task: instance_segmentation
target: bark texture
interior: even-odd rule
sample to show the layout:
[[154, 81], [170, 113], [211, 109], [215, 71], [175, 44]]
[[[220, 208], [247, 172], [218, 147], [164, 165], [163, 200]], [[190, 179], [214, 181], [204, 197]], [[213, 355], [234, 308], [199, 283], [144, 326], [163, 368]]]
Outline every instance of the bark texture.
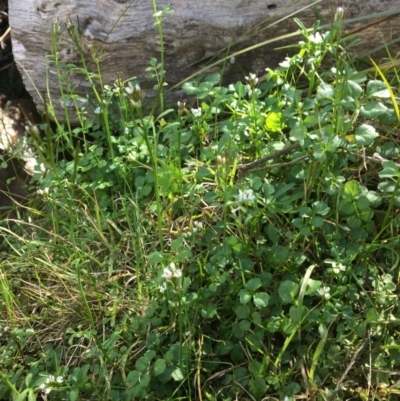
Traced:
[[[151, 58], [159, 58], [160, 40], [154, 22], [151, 0], [9, 0], [9, 13], [14, 57], [23, 77], [26, 87], [40, 108], [43, 103], [43, 93], [47, 94], [55, 106], [58, 118], [63, 119], [64, 113], [62, 102], [57, 102], [60, 96], [60, 88], [54, 66], [48, 56], [51, 52], [51, 33], [54, 22], [59, 21], [60, 28], [58, 45], [59, 63], [71, 63], [81, 67], [82, 61], [68, 33], [67, 24], [72, 24], [80, 33], [79, 45], [87, 60], [89, 69], [95, 70], [95, 64], [89, 60], [91, 51], [101, 54], [101, 69], [104, 83], [110, 84], [119, 76], [122, 80], [135, 76], [143, 83], [147, 74], [145, 70]], [[323, 0], [310, 8], [308, 0], [205, 0], [197, 1], [175, 0], [156, 0], [159, 12], [169, 3], [174, 14], [167, 15], [163, 23], [166, 75], [166, 80], [171, 87], [210, 63], [252, 45], [296, 31], [298, 27], [293, 21], [293, 17], [279, 22], [284, 17], [295, 13], [307, 27], [311, 27], [317, 18], [329, 25], [337, 5], [344, 7], [346, 20], [372, 14], [400, 10], [399, 0], [342, 0], [338, 3], [332, 0]], [[236, 57], [234, 63], [226, 68], [226, 81], [242, 80], [245, 74], [251, 72], [262, 75], [266, 67], [275, 67], [290, 50], [286, 49], [275, 52], [274, 48], [299, 41], [299, 36], [266, 45]], [[398, 29], [400, 18], [396, 16], [359, 34], [364, 40], [363, 50], [375, 48], [385, 40], [389, 42], [399, 38]], [[87, 82], [82, 80], [80, 73], [68, 77], [69, 84], [83, 96], [89, 90]], [[354, 21], [346, 24], [345, 28], [352, 31], [373, 21]], [[153, 80], [146, 83], [148, 98], [154, 97]], [[179, 99], [181, 93], [177, 90], [170, 93], [170, 101]], [[221, 67], [213, 67], [214, 71]]]

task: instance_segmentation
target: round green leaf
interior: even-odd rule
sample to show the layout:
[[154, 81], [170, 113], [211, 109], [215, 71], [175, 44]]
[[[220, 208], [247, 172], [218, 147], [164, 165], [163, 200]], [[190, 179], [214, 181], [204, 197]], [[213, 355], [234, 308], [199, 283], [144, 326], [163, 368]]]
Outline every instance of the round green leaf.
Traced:
[[256, 307], [261, 308], [261, 307], [265, 307], [268, 305], [269, 299], [270, 298], [268, 294], [263, 292], [259, 292], [253, 296], [253, 300]]
[[165, 373], [164, 372], [166, 368], [166, 361], [162, 359], [157, 359], [154, 364], [154, 372], [157, 376], [163, 373]]
[[297, 294], [299, 286], [298, 284], [293, 282], [293, 281], [286, 280], [282, 282], [281, 282], [278, 289], [278, 293], [284, 304], [285, 303], [291, 303]]
[[366, 124], [361, 124], [363, 125], [358, 126], [355, 131], [355, 138], [356, 142], [360, 145], [367, 146], [373, 143], [374, 139], [380, 135], [376, 132], [375, 128], [370, 125]]
[[250, 280], [246, 283], [246, 289], [249, 291], [253, 292], [257, 290], [262, 284], [260, 279], [259, 278], [255, 278]]
[[377, 80], [372, 80], [368, 82], [367, 86], [366, 93], [368, 97], [372, 97], [373, 96], [383, 98], [390, 98], [390, 93], [385, 83], [381, 81]]

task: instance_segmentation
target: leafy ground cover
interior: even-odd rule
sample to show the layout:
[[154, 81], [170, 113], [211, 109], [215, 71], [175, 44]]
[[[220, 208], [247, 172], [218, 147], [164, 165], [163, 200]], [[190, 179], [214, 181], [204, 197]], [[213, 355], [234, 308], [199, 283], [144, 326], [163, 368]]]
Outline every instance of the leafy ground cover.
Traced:
[[[338, 9], [331, 31], [308, 30], [297, 20], [303, 36], [298, 53], [261, 78], [250, 73], [243, 81], [222, 87], [220, 74], [205, 75], [183, 85], [189, 99], [169, 108], [146, 110], [146, 97], [137, 80], [117, 81], [113, 86], [99, 85], [101, 74], [86, 73], [94, 91], [86, 101], [96, 105], [93, 117], [79, 107], [81, 126], [73, 129], [59, 122], [53, 131], [45, 123], [46, 139], [30, 138], [47, 169], [43, 177], [39, 170], [34, 179], [41, 192], [30, 201], [24, 218], [13, 232], [3, 225], [3, 246], [8, 256], [1, 259], [0, 360], [0, 398], [21, 400], [286, 400], [396, 400], [399, 394], [398, 367], [400, 362], [398, 285], [399, 275], [399, 187], [400, 183], [398, 129], [400, 116], [397, 98], [399, 78], [395, 70], [384, 73], [377, 66], [369, 72], [359, 71], [349, 61], [341, 35], [342, 9]], [[164, 65], [153, 59], [148, 70], [151, 78], [156, 78], [161, 98], [164, 90]], [[56, 50], [51, 60], [61, 77], [67, 67], [59, 64]], [[77, 101], [72, 93], [64, 100]], [[322, 64], [328, 56], [330, 68]], [[58, 160], [44, 157], [59, 154]]]

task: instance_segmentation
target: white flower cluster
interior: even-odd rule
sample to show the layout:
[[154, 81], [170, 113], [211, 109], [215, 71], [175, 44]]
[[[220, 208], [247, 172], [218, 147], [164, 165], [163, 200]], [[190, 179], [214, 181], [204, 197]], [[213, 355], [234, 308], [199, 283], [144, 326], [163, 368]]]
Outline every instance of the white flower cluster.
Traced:
[[334, 18], [334, 22], [340, 22], [342, 20], [344, 13], [344, 8], [342, 7], [337, 7], [336, 12]]
[[172, 281], [174, 278], [177, 279], [182, 277], [182, 271], [181, 269], [176, 267], [175, 263], [170, 263], [169, 267], [164, 268], [162, 276], [165, 280], [159, 287], [159, 291], [163, 293], [167, 288], [167, 281]]
[[319, 44], [323, 42], [323, 38], [319, 32], [316, 32], [314, 36], [314, 34], [311, 34], [309, 37], [309, 41], [315, 44]]
[[200, 116], [201, 118], [202, 112], [201, 108], [192, 108], [191, 111], [194, 116], [195, 117], [199, 118]]
[[332, 271], [336, 274], [338, 274], [345, 271], [346, 270], [346, 266], [339, 262], [338, 262], [331, 260], [325, 260], [325, 263], [330, 264], [332, 267]]
[[330, 298], [330, 287], [326, 286], [324, 286], [319, 289], [318, 290], [319, 295], [326, 300], [329, 300]]
[[53, 375], [49, 375], [44, 383], [42, 383], [39, 387], [39, 388], [44, 394], [48, 394], [53, 390], [55, 389], [55, 385], [58, 385], [62, 383], [64, 379], [63, 378], [62, 376], [58, 376], [56, 379]]
[[170, 263], [169, 267], [165, 268], [164, 268], [162, 277], [167, 281], [169, 281], [173, 279], [174, 278], [178, 278], [182, 277], [182, 273], [181, 269], [177, 268], [174, 263]]
[[243, 191], [239, 189], [239, 193], [237, 197], [238, 202], [254, 202], [256, 198], [252, 189], [247, 189]]
[[203, 229], [203, 223], [199, 221], [194, 221], [193, 224], [193, 229], [192, 227], [193, 233], [194, 233], [198, 231], [199, 230]]
[[258, 77], [253, 73], [249, 73], [249, 76], [245, 76], [246, 81], [248, 81], [248, 82], [252, 88], [253, 87], [258, 83]]

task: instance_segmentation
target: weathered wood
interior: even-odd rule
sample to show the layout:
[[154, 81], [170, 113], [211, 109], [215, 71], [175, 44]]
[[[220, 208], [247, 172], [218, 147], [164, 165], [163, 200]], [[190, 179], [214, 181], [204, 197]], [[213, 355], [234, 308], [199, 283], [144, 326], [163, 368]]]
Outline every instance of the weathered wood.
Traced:
[[[135, 75], [142, 82], [146, 76], [145, 69], [152, 57], [159, 58], [160, 41], [154, 22], [151, 0], [9, 0], [9, 18], [12, 31], [13, 54], [28, 89], [38, 106], [42, 104], [42, 93], [48, 93], [56, 106], [57, 117], [63, 119], [64, 111], [61, 103], [55, 101], [61, 96], [54, 67], [51, 63], [47, 74], [46, 55], [51, 54], [51, 33], [54, 22], [59, 21], [61, 39], [58, 46], [60, 62], [81, 65], [76, 49], [72, 45], [64, 24], [70, 20], [81, 32], [81, 47], [90, 60], [90, 48], [102, 53], [101, 66], [103, 83], [112, 83], [118, 77], [126, 79]], [[163, 25], [165, 56], [166, 79], [170, 87], [205, 66], [207, 59], [222, 51], [218, 57], [222, 58], [254, 44], [295, 31], [298, 27], [291, 18], [269, 26], [285, 16], [295, 13], [308, 28], [319, 18], [326, 23], [331, 22], [335, 7], [334, 0], [322, 0], [314, 6], [301, 10], [310, 4], [309, 0], [203, 0], [199, 1], [175, 0], [157, 0], [158, 10], [162, 10], [169, 3], [174, 13], [166, 16]], [[286, 54], [288, 49], [275, 53], [271, 49], [289, 43], [296, 43], [300, 38], [274, 43], [236, 57], [236, 64], [228, 65], [226, 76], [229, 81], [242, 80], [245, 73], [254, 72], [261, 75], [267, 66], [274, 67]], [[398, 0], [342, 0], [337, 4], [344, 7], [346, 19], [382, 12], [400, 9]], [[367, 47], [372, 48], [380, 44], [384, 37], [387, 41], [399, 37], [398, 30], [400, 20], [398, 16], [362, 33]], [[82, 81], [78, 74], [70, 78], [71, 86], [76, 87], [79, 93], [83, 94], [89, 90], [87, 82]], [[153, 82], [147, 82], [147, 97], [154, 97]], [[369, 22], [362, 21], [345, 26], [353, 30]], [[175, 99], [179, 97], [179, 91], [175, 91]], [[94, 68], [94, 63], [89, 63], [90, 68]]]

